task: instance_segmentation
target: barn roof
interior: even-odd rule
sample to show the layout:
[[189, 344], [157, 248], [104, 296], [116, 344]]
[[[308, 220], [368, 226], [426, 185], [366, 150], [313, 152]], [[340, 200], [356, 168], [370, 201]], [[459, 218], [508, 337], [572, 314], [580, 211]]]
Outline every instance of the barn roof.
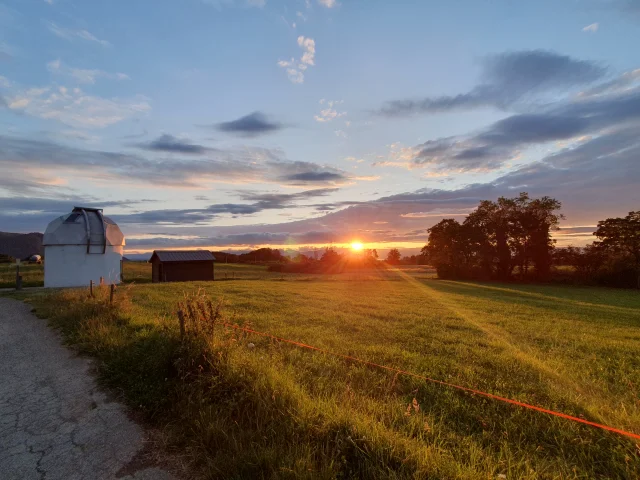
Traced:
[[155, 250], [150, 260], [151, 261], [155, 256], [162, 262], [187, 262], [210, 261], [215, 261], [215, 258], [211, 252], [207, 250]]

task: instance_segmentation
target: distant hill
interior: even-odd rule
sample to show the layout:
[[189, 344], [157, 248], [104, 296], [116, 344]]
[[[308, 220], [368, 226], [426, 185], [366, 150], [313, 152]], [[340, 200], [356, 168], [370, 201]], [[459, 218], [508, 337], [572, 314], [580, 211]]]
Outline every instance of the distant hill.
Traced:
[[0, 254], [11, 256], [11, 257], [23, 259], [31, 255], [37, 254], [42, 255], [43, 251], [42, 243], [43, 243], [43, 233], [32, 233], [24, 234], [4, 232], [0, 232]]

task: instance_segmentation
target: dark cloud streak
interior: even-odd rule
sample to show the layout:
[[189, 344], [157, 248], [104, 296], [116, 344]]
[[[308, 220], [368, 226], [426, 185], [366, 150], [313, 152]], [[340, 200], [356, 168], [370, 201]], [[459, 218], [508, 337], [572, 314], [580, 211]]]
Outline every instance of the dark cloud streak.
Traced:
[[200, 145], [191, 143], [188, 141], [179, 139], [171, 135], [165, 134], [150, 142], [142, 144], [138, 144], [138, 147], [146, 150], [170, 153], [193, 154], [204, 154], [211, 150], [210, 148]]
[[579, 86], [589, 84], [603, 77], [606, 73], [606, 69], [592, 62], [574, 59], [568, 56], [542, 50], [531, 50], [505, 53], [486, 58], [483, 62], [482, 82], [469, 92], [451, 96], [429, 97], [416, 100], [407, 99], [389, 101], [377, 112], [380, 116], [395, 117], [474, 109], [482, 107], [492, 107], [505, 110], [517, 104], [530, 100], [532, 95], [569, 90]]
[[280, 123], [272, 121], [262, 112], [257, 111], [232, 121], [219, 123], [216, 127], [219, 132], [229, 133], [245, 137], [254, 137], [275, 132], [285, 127]]

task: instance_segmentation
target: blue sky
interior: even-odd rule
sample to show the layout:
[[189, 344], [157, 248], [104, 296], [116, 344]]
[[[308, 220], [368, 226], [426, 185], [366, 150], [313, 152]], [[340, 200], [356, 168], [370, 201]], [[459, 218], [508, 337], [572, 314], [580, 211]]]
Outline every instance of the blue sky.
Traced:
[[74, 0], [24, 0], [0, 2], [0, 205], [0, 231], [43, 231], [48, 221], [79, 203], [102, 206], [125, 230], [130, 252], [173, 246], [247, 249], [256, 246], [341, 244], [357, 239], [382, 248], [399, 246], [411, 252], [426, 241], [426, 229], [447, 215], [463, 215], [481, 199], [526, 192], [560, 198], [567, 219], [559, 237], [562, 243], [583, 244], [597, 220], [639, 208], [640, 54], [633, 39], [640, 38], [640, 2], [632, 0], [398, 2], [333, 0], [174, 0], [94, 2]]

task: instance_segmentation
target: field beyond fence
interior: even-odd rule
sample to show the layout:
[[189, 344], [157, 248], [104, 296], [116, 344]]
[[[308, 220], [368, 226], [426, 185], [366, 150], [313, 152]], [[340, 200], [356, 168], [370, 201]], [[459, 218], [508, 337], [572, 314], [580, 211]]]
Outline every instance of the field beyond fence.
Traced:
[[[232, 281], [144, 284], [142, 267], [136, 272], [127, 264], [125, 279], [139, 276], [135, 283], [117, 288], [116, 302], [109, 306], [105, 291], [90, 300], [85, 289], [49, 293], [43, 290], [12, 295], [31, 301], [39, 315], [50, 318], [72, 346], [97, 358], [99, 380], [166, 434], [168, 449], [184, 457], [196, 472], [210, 478], [514, 478], [523, 479], [588, 478], [640, 478], [640, 442], [574, 422], [451, 389], [225, 326], [234, 324], [338, 353], [412, 372], [634, 432], [640, 434], [640, 295], [634, 291], [584, 287], [489, 284], [435, 280], [425, 268], [401, 268], [353, 275], [311, 276], [271, 273], [258, 266], [226, 266], [239, 277]], [[211, 307], [193, 309], [181, 332], [178, 310], [189, 312], [185, 300], [211, 301]]]

